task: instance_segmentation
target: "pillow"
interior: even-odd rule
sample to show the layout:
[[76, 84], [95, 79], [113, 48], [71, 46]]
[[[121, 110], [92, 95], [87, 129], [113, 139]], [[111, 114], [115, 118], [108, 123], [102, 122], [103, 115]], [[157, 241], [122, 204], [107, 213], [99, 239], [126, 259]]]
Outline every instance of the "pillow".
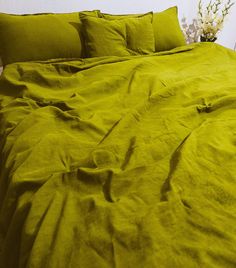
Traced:
[[186, 41], [183, 33], [180, 27], [179, 21], [177, 16], [178, 10], [176, 6], [168, 9], [162, 12], [156, 13], [154, 13], [153, 18], [153, 25], [155, 40], [155, 49], [158, 53], [158, 51], [163, 51], [173, 49], [173, 48], [181, 46], [186, 45]]
[[152, 13], [149, 13], [143, 16], [135, 18], [127, 18], [120, 20], [111, 20], [111, 21], [101, 18], [90, 18], [89, 16], [85, 16], [81, 18], [84, 26], [84, 37], [87, 42], [87, 53], [89, 57], [102, 56], [122, 56], [144, 54], [153, 53], [155, 49], [154, 44], [154, 37], [152, 25]]
[[81, 18], [83, 25], [83, 31], [86, 44], [86, 51], [88, 57], [109, 56], [126, 56], [131, 55], [127, 49], [126, 44], [126, 29], [125, 24], [121, 21], [116, 20], [112, 21], [109, 21], [102, 18], [96, 18], [89, 16], [82, 16]]
[[[169, 50], [179, 46], [187, 45], [183, 34], [180, 27], [178, 19], [177, 14], [178, 11], [176, 6], [175, 6], [161, 12], [155, 13], [153, 13], [153, 23], [152, 21], [155, 40], [155, 50], [156, 52], [160, 51]], [[113, 15], [104, 13], [100, 13], [100, 17], [101, 16], [106, 19], [111, 20], [125, 18], [134, 18], [140, 16], [140, 14], [117, 15]]]
[[[59, 58], [77, 58], [82, 56], [83, 49], [81, 43], [80, 34], [79, 34], [81, 22], [80, 23], [79, 13], [59, 14], [46, 14], [24, 15], [12, 15], [0, 13], [0, 55], [2, 59], [3, 65], [15, 62], [26, 61], [45, 60]], [[92, 12], [98, 17], [98, 11]]]
[[82, 11], [78, 13], [79, 17], [79, 23], [78, 28], [79, 26], [79, 32], [81, 41], [81, 45], [82, 49], [81, 51], [83, 59], [84, 58], [86, 57], [86, 53], [85, 42], [84, 38], [83, 27], [81, 19], [81, 17], [89, 16], [96, 17], [101, 17], [101, 15], [99, 14], [101, 14], [100, 10], [95, 10], [91, 11]]
[[122, 20], [125, 22], [127, 34], [126, 39], [127, 37], [127, 44], [128, 48], [135, 52], [139, 54], [149, 54], [154, 52], [155, 50], [155, 42], [153, 29], [152, 24], [153, 17], [153, 13], [152, 12], [145, 15], [136, 17], [137, 18], [127, 18]]

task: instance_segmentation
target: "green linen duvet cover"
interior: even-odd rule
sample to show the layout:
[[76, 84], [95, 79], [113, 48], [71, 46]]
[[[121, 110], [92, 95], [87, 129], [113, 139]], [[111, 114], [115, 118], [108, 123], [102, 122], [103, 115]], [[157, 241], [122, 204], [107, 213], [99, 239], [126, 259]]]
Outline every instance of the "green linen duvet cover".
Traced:
[[65, 268], [69, 267], [76, 268], [151, 268], [236, 267], [236, 53], [216, 44], [200, 43], [149, 56], [120, 57], [104, 57], [80, 60], [14, 63], [7, 65], [0, 79], [0, 157], [1, 161], [0, 180], [0, 268]]

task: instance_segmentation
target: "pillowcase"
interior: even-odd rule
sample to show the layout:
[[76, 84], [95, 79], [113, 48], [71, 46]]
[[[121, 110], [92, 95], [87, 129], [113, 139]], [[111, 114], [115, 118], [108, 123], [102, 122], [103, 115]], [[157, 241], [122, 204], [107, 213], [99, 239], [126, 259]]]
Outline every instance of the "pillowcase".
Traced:
[[82, 11], [78, 13], [79, 19], [79, 25], [78, 23], [80, 37], [82, 50], [81, 49], [82, 57], [83, 58], [87, 57], [86, 56], [86, 46], [84, 38], [83, 27], [83, 26], [82, 22], [81, 17], [91, 16], [92, 17], [96, 17], [96, 18], [101, 17], [100, 13], [101, 14], [100, 10], [94, 10], [92, 11]]
[[106, 20], [102, 18], [96, 18], [88, 16], [82, 16], [81, 18], [83, 25], [83, 35], [85, 40], [86, 46], [85, 44], [87, 55], [88, 57], [109, 56], [126, 56], [131, 55], [127, 49], [126, 44], [126, 28], [124, 23], [118, 20], [110, 21]]
[[127, 47], [131, 50], [132, 50], [134, 54], [149, 54], [154, 52], [155, 50], [155, 42], [152, 24], [153, 17], [153, 13], [151, 11], [150, 13], [144, 14], [144, 15], [133, 18], [127, 18], [123, 19], [124, 24], [125, 22], [126, 28], [126, 33]]
[[[60, 58], [77, 58], [82, 56], [83, 50], [80, 37], [81, 22], [79, 17], [79, 13], [60, 14], [46, 14], [24, 15], [12, 15], [0, 13], [0, 55], [2, 59], [3, 65], [15, 62], [27, 61], [44, 60]], [[96, 16], [98, 16], [98, 11], [91, 12]]]
[[[175, 6], [161, 12], [155, 13], [153, 13], [153, 21], [152, 21], [155, 40], [155, 50], [156, 52], [168, 50], [172, 49], [176, 47], [186, 45], [186, 42], [183, 34], [179, 24], [178, 17], [177, 15], [178, 11], [177, 7]], [[140, 16], [140, 14], [118, 15], [113, 15], [104, 13], [100, 13], [100, 17], [101, 16], [106, 19], [111, 20], [125, 18], [134, 18]]]
[[181, 46], [186, 45], [186, 41], [183, 33], [180, 27], [179, 21], [178, 18], [178, 10], [176, 6], [168, 9], [162, 12], [156, 13], [154, 13], [153, 18], [153, 25], [155, 40], [155, 49], [158, 53], [158, 51], [163, 51], [173, 49], [173, 48]]
[[89, 16], [82, 16], [81, 18], [83, 23], [84, 37], [86, 41], [87, 53], [88, 57], [105, 56], [123, 56], [143, 54], [153, 53], [155, 48], [154, 45], [154, 37], [152, 25], [152, 12], [143, 16], [136, 18], [127, 18], [119, 20], [108, 20], [101, 18], [92, 18]]

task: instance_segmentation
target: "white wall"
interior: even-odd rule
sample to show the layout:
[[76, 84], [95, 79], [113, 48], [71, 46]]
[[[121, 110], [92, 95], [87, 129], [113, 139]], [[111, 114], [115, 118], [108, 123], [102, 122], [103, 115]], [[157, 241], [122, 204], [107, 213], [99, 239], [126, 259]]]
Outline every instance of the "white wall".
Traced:
[[100, 9], [105, 12], [122, 13], [139, 12], [143, 12], [153, 10], [155, 11], [164, 9], [170, 6], [177, 5], [179, 6], [180, 10], [187, 13], [189, 0], [158, 0], [96, 0], [0, 0], [0, 12], [17, 13], [26, 13], [49, 12], [66, 12], [95, 9]]
[[228, 20], [226, 17], [226, 19], [223, 31], [220, 34], [217, 42], [218, 42], [223, 45], [230, 48], [236, 49], [236, 4], [235, 4], [232, 9], [228, 18]]
[[[179, 9], [179, 17], [185, 16], [190, 20], [197, 15], [197, 6], [198, 0], [0, 0], [0, 12], [13, 13], [20, 14], [29, 13], [52, 12], [68, 12], [86, 10], [96, 9], [100, 9], [105, 12], [116, 13], [133, 13], [146, 12], [151, 10], [156, 11], [165, 9], [171, 6], [177, 5]], [[218, 38], [218, 42], [226, 46], [233, 48], [236, 41], [236, 4], [231, 11], [231, 15], [226, 23], [223, 31]]]

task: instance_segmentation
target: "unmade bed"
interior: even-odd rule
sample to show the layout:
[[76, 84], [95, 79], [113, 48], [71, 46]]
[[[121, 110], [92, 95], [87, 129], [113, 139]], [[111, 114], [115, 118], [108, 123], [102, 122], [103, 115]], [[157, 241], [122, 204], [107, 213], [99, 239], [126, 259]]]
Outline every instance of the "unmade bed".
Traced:
[[44, 267], [62, 268], [69, 267], [117, 268], [132, 267], [236, 267], [236, 83], [236, 53], [215, 43], [198, 43], [174, 48], [170, 50], [143, 55], [107, 56], [72, 59], [55, 59], [36, 61], [13, 62], [6, 65], [0, 79], [0, 157], [1, 161], [0, 180], [0, 266], [5, 268]]

